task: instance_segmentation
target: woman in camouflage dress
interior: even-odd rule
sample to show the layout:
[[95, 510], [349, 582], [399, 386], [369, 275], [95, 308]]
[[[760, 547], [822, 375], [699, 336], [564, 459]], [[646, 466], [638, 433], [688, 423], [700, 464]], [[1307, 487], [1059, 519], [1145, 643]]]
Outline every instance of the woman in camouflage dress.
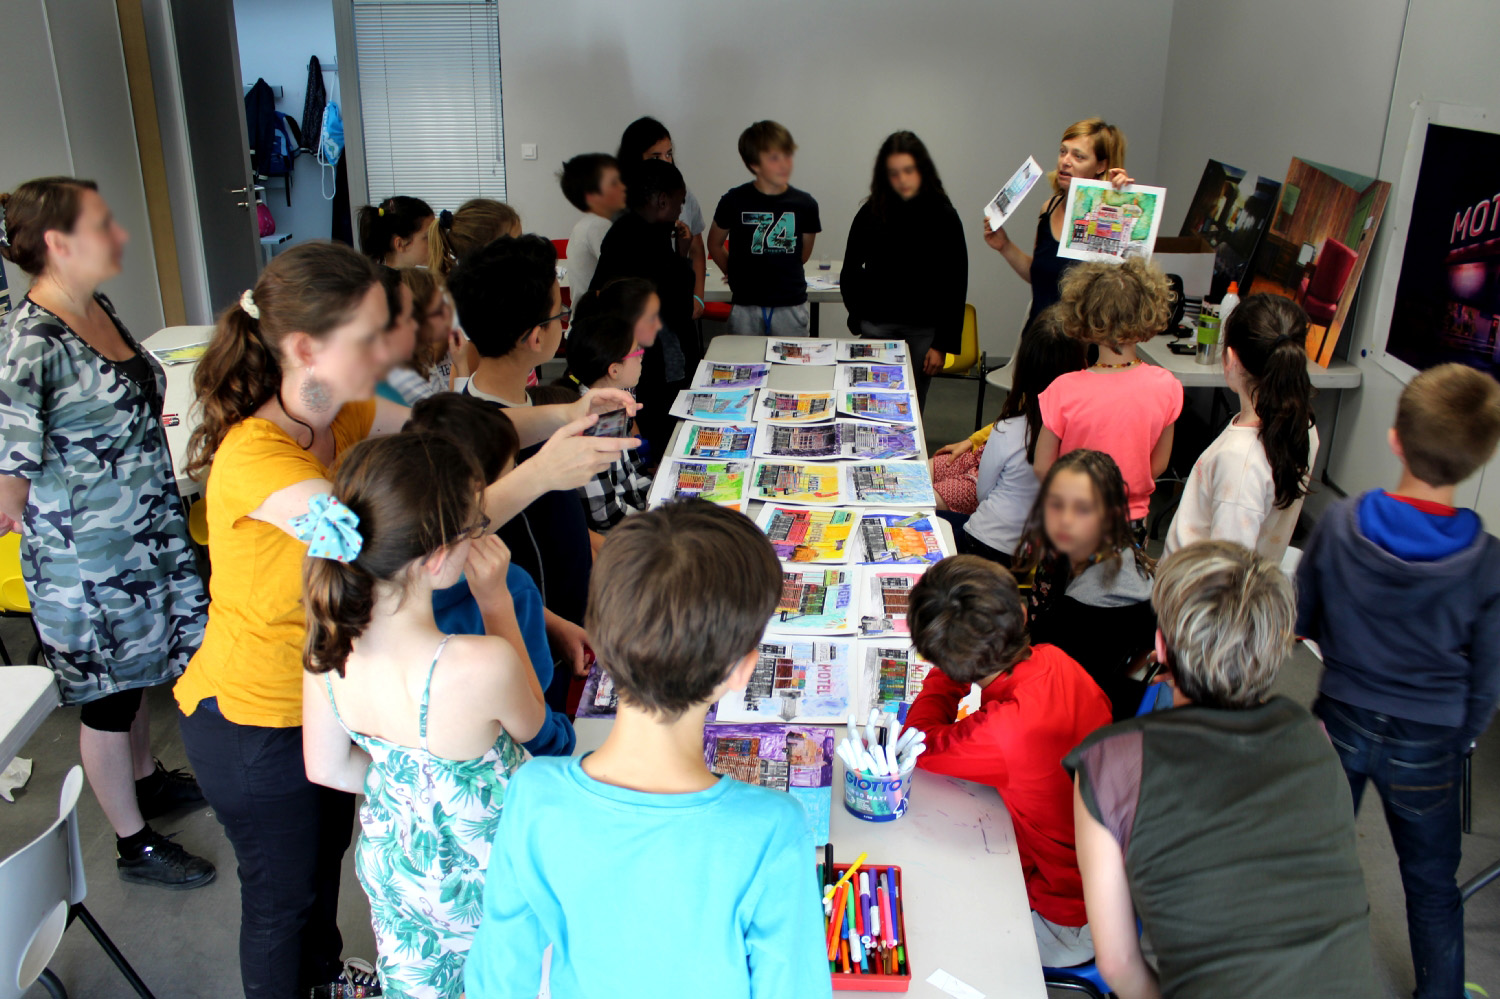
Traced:
[[121, 879], [175, 889], [195, 888], [214, 880], [214, 866], [152, 830], [147, 819], [203, 797], [194, 780], [183, 771], [168, 772], [151, 758], [144, 688], [172, 682], [201, 641], [206, 605], [160, 420], [164, 376], [159, 364], [132, 339], [97, 286], [118, 273], [126, 235], [91, 181], [43, 177], [0, 197], [0, 253], [34, 278], [31, 288], [10, 318], [0, 351], [0, 533], [21, 533], [22, 569], [37, 630], [66, 705], [81, 705], [80, 755], [91, 786], [116, 834]]

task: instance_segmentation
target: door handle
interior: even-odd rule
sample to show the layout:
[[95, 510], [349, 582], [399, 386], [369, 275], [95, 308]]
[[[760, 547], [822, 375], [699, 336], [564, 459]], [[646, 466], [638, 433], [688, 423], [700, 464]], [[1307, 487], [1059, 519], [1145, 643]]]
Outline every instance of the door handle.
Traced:
[[257, 193], [245, 201], [237, 202], [236, 206], [247, 209], [248, 210], [251, 206], [260, 202], [259, 193], [265, 190], [264, 186], [258, 185], [236, 189], [231, 189], [228, 193], [240, 195], [249, 195], [252, 191]]

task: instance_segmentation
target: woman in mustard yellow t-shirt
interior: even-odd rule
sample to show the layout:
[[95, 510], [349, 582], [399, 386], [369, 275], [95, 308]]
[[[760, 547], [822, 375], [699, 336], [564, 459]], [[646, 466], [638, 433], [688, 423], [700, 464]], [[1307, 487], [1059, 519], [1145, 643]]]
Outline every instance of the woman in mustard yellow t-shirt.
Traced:
[[[194, 376], [203, 421], [192, 437], [188, 473], [207, 476], [211, 603], [203, 643], [176, 687], [184, 743], [204, 791], [235, 850], [241, 882], [241, 972], [246, 997], [290, 999], [344, 979], [336, 915], [342, 856], [352, 839], [354, 796], [309, 783], [302, 757], [302, 565], [307, 546], [294, 536], [289, 522], [307, 512], [310, 496], [330, 491], [334, 465], [346, 448], [371, 435], [399, 432], [409, 410], [373, 395], [389, 363], [384, 343], [390, 312], [376, 264], [340, 243], [305, 243], [276, 257], [251, 289], [221, 315], [212, 341]], [[578, 436], [602, 412], [635, 405], [624, 393], [602, 392], [568, 405], [516, 410], [512, 417], [524, 444], [553, 436], [537, 455], [485, 493], [486, 512], [497, 526], [545, 491], [580, 487], [636, 440]]]

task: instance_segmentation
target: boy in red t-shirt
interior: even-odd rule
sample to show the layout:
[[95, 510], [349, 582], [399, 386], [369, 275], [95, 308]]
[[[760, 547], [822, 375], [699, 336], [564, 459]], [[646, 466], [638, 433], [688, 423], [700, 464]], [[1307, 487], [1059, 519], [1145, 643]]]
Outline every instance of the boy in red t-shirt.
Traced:
[[[1094, 957], [1075, 850], [1071, 781], [1059, 762], [1083, 738], [1111, 721], [1110, 702], [1079, 664], [1053, 645], [1029, 646], [1025, 607], [1014, 578], [1000, 565], [976, 556], [959, 555], [933, 565], [910, 592], [908, 618], [917, 652], [935, 664], [905, 721], [926, 733], [926, 751], [917, 761], [924, 770], [992, 785], [1001, 793], [1012, 818], [1043, 966], [1066, 968]], [[958, 704], [973, 684], [981, 686], [980, 710], [956, 722]]]

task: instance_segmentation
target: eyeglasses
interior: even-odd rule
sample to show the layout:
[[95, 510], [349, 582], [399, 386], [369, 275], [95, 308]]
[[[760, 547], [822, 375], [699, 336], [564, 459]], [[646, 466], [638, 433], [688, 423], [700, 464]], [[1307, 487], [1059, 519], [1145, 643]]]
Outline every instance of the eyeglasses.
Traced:
[[564, 321], [571, 317], [572, 308], [565, 308], [559, 313], [549, 317], [536, 324], [539, 326], [545, 326], [557, 321]]
[[637, 348], [637, 349], [625, 355], [624, 360], [629, 360], [629, 359], [643, 356], [645, 352], [645, 348]]
[[477, 540], [486, 533], [491, 524], [491, 519], [485, 514], [481, 514], [480, 519], [472, 525], [458, 532], [448, 544], [454, 544], [466, 540]]

